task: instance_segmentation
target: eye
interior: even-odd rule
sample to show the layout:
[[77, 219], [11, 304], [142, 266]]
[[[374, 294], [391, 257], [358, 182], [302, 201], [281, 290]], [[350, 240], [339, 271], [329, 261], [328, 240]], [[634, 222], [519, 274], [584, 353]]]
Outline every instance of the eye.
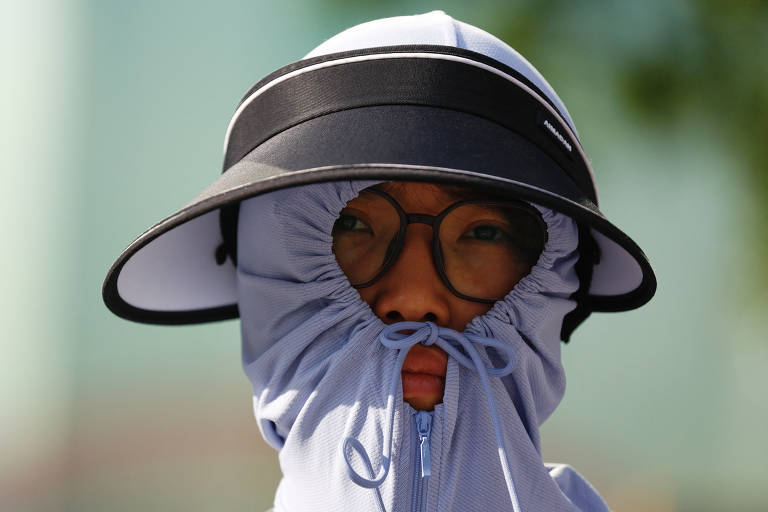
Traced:
[[466, 232], [460, 237], [466, 239], [472, 239], [491, 242], [504, 242], [510, 240], [509, 234], [501, 228], [493, 225], [484, 224], [473, 227]]
[[334, 223], [332, 230], [333, 233], [346, 232], [366, 232], [371, 233], [372, 231], [368, 225], [356, 216], [348, 214], [341, 214], [337, 220]]

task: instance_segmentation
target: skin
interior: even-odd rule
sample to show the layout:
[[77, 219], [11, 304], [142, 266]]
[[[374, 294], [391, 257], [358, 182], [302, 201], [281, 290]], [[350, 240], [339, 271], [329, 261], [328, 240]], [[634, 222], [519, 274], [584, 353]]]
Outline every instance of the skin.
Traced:
[[[488, 311], [493, 304], [470, 301], [457, 297], [442, 282], [432, 258], [432, 227], [422, 224], [409, 224], [402, 251], [393, 266], [375, 284], [358, 290], [362, 298], [386, 325], [402, 321], [430, 321], [461, 332], [473, 318]], [[418, 344], [411, 348], [406, 357], [401, 375], [404, 401], [417, 410], [433, 410], [435, 405], [442, 402], [448, 357], [444, 351], [436, 346], [425, 346]], [[375, 186], [390, 195], [409, 213], [437, 214], [461, 198], [456, 194], [458, 188], [426, 183], [390, 182]], [[530, 266], [521, 265], [510, 282], [508, 292], [530, 270]]]

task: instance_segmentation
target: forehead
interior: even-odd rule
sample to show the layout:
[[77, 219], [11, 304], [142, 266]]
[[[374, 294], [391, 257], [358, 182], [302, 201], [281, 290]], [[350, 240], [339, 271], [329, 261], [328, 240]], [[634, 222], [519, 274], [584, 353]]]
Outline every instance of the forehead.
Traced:
[[[380, 190], [390, 195], [407, 211], [411, 213], [421, 213], [436, 214], [457, 201], [476, 199], [493, 199], [490, 195], [469, 187], [428, 183], [396, 181], [379, 184], [369, 188]], [[356, 201], [365, 201], [365, 194], [362, 194]]]

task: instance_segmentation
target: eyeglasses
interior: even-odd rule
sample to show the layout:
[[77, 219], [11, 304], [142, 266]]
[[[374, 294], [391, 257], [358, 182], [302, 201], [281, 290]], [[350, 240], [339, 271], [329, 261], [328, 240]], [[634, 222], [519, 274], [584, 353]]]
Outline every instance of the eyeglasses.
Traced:
[[355, 289], [373, 285], [394, 265], [403, 247], [407, 226], [416, 222], [432, 226], [432, 255], [435, 267], [443, 282], [454, 295], [475, 302], [492, 303], [503, 298], [537, 261], [547, 239], [546, 225], [536, 209], [524, 202], [512, 200], [467, 200], [455, 202], [436, 215], [405, 212], [395, 199], [381, 190], [365, 189], [342, 210], [332, 229], [333, 251], [341, 268]]

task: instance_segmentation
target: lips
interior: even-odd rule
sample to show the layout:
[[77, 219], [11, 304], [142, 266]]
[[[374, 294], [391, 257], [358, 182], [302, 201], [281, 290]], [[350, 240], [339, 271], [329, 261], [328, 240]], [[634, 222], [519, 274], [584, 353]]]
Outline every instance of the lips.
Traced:
[[447, 353], [437, 346], [425, 346], [418, 343], [410, 349], [404, 361], [402, 372], [431, 375], [444, 378], [446, 373], [447, 363], [448, 358]]
[[401, 374], [404, 401], [408, 402], [414, 408], [420, 410], [432, 410], [435, 404], [440, 403], [443, 397], [448, 355], [440, 347], [431, 346], [415, 345], [409, 351], [404, 362]]

